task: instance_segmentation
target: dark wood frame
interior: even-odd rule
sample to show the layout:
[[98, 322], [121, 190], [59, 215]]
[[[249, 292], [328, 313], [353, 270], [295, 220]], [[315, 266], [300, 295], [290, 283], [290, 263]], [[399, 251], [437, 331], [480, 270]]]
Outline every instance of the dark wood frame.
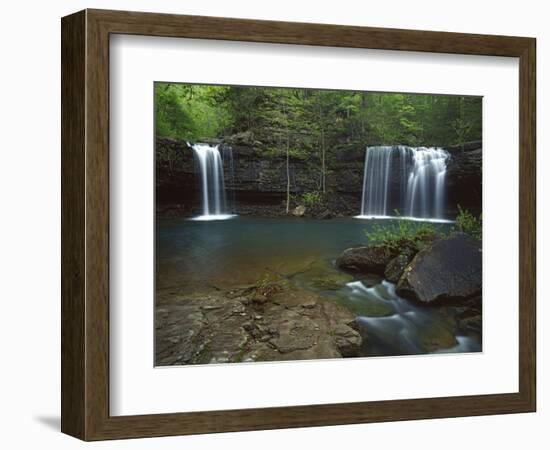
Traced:
[[[535, 411], [536, 405], [536, 259], [536, 192], [536, 133], [535, 112], [536, 40], [532, 38], [281, 22], [99, 10], [86, 10], [62, 18], [62, 364], [62, 432], [87, 440], [93, 440], [253, 430], [510, 413]], [[254, 409], [131, 416], [109, 416], [109, 73], [109, 34], [125, 34], [358, 48], [519, 57], [520, 87], [519, 115], [520, 119], [519, 286], [519, 392], [502, 394], [266, 408]]]

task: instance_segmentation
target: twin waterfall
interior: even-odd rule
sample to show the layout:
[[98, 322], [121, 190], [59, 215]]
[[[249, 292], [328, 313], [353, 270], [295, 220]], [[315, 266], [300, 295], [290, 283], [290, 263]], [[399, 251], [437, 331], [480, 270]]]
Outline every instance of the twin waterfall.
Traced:
[[[397, 146], [374, 146], [366, 148], [361, 208], [361, 214], [356, 218], [389, 218], [397, 216], [394, 211], [398, 209], [400, 218], [416, 220], [445, 222], [445, 179], [448, 161], [450, 156], [448, 152], [440, 148]], [[231, 148], [224, 146], [221, 153], [219, 145], [197, 144], [189, 144], [193, 149], [197, 170], [200, 176], [202, 201], [202, 214], [193, 220], [222, 220], [234, 217], [230, 210], [226, 196], [224, 172], [233, 183], [233, 160]]]
[[224, 169], [224, 159], [226, 159], [226, 165], [232, 177], [233, 165], [232, 151], [230, 147], [224, 147], [224, 155], [227, 158], [222, 158], [218, 145], [213, 146], [206, 144], [188, 144], [192, 147], [198, 171], [200, 175], [202, 200], [202, 215], [195, 217], [194, 220], [224, 220], [234, 217], [229, 211], [225, 188]]
[[445, 221], [445, 178], [449, 153], [441, 148], [437, 148], [398, 146], [373, 146], [366, 149], [361, 210], [361, 215], [357, 218], [387, 218], [395, 216], [394, 210], [398, 209], [400, 217], [415, 220]]

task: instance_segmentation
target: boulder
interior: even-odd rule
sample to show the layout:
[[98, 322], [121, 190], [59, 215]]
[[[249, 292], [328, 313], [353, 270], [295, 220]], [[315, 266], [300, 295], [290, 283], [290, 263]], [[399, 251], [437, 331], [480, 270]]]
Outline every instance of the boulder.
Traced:
[[481, 242], [464, 233], [453, 233], [447, 238], [438, 240], [417, 253], [405, 270], [397, 285], [397, 294], [404, 297], [423, 303], [429, 303], [445, 301], [462, 301], [474, 298], [480, 298], [482, 285], [482, 257]]
[[292, 214], [297, 217], [302, 217], [304, 216], [306, 211], [306, 207], [302, 205], [298, 205], [292, 212]]
[[359, 273], [383, 275], [388, 264], [396, 256], [391, 250], [384, 246], [366, 246], [362, 247], [355, 247], [347, 249], [340, 255], [335, 264], [343, 270]]
[[401, 253], [390, 261], [386, 267], [384, 273], [384, 277], [389, 281], [393, 283], [397, 283], [401, 277], [405, 269], [409, 263], [412, 258], [409, 254]]

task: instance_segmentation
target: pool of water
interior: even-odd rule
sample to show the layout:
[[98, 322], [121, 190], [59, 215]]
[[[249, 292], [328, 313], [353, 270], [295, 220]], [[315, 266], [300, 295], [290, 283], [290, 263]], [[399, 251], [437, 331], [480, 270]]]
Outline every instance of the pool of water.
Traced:
[[[377, 220], [346, 219], [318, 220], [291, 218], [263, 218], [235, 217], [234, 219], [221, 221], [161, 220], [156, 223], [156, 290], [168, 289], [188, 292], [208, 288], [228, 289], [254, 283], [267, 277], [283, 278], [300, 288], [311, 290], [331, 301], [336, 301], [348, 307], [356, 316], [365, 343], [364, 354], [371, 356], [384, 355], [417, 354], [446, 351], [453, 352], [473, 352], [482, 350], [480, 330], [461, 331], [457, 326], [456, 316], [462, 311], [453, 307], [437, 308], [421, 306], [397, 296], [394, 285], [377, 277], [355, 278], [338, 270], [333, 263], [345, 248], [369, 243], [365, 231], [377, 224], [391, 222], [387, 219]], [[437, 224], [440, 230], [447, 233], [451, 224]]]

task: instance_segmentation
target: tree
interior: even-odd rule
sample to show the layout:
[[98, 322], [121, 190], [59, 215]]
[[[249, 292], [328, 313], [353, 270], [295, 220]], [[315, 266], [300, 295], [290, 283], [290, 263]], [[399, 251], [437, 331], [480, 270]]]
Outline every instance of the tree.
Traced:
[[290, 204], [290, 135], [288, 125], [288, 116], [286, 108], [286, 102], [284, 101], [282, 102], [283, 114], [285, 118], [286, 138], [286, 182], [287, 180], [286, 189], [286, 213], [289, 214]]

